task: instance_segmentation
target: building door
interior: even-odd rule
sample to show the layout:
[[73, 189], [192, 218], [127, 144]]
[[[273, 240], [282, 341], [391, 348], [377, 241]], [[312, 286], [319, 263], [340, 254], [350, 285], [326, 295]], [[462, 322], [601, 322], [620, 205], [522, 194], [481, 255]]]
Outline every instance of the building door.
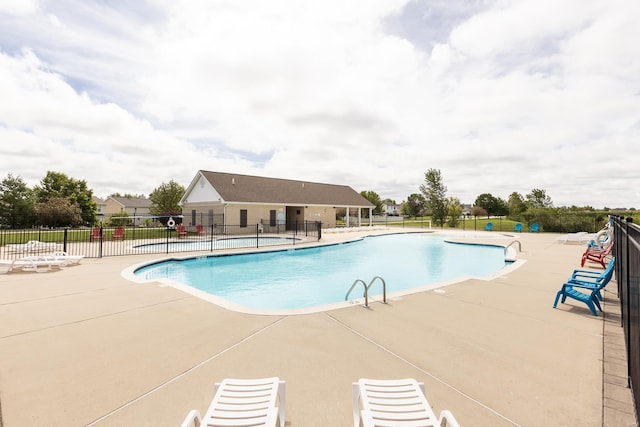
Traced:
[[270, 221], [269, 223], [270, 227], [275, 227], [276, 225], [276, 210], [270, 210]]
[[240, 227], [247, 227], [247, 210], [245, 209], [241, 209], [240, 212]]

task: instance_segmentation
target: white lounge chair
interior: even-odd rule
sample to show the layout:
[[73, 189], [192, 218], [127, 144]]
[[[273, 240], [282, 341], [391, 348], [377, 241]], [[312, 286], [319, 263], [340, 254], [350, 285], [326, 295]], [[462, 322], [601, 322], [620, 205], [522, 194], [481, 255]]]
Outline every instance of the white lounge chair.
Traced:
[[452, 414], [447, 410], [442, 411], [439, 418], [437, 418], [425, 396], [423, 383], [418, 383], [415, 379], [409, 378], [408, 379], [388, 380], [360, 379], [357, 383], [353, 383], [353, 413], [354, 427], [410, 427], [459, 427], [458, 423]]
[[51, 257], [58, 261], [62, 261], [62, 266], [65, 266], [73, 264], [79, 264], [84, 257], [84, 255], [70, 255], [66, 252], [62, 251], [57, 251], [50, 254]]
[[41, 255], [39, 256], [28, 256], [13, 260], [4, 260], [0, 261], [0, 269], [2, 269], [1, 273], [7, 273], [15, 269], [19, 269], [41, 273], [50, 271], [54, 267], [60, 267], [64, 266], [64, 261], [56, 260], [51, 256]]
[[56, 251], [59, 245], [57, 243], [49, 242], [42, 242], [35, 240], [33, 240], [23, 244], [11, 244], [7, 245], [7, 249], [17, 253], [31, 253], [49, 251]]
[[9, 260], [1, 259], [0, 262], [0, 274], [5, 274], [11, 271], [13, 267], [14, 260]]
[[577, 232], [575, 233], [570, 233], [557, 237], [557, 241], [567, 244], [573, 243], [576, 244], [586, 244], [590, 242], [590, 241], [594, 239], [595, 235], [587, 232]]
[[[195, 410], [190, 411], [180, 427], [198, 426], [276, 426], [285, 427], [285, 382], [276, 377], [257, 379], [225, 379], [220, 383], [216, 383], [214, 391], [214, 397], [204, 417], [200, 417], [199, 411]], [[277, 399], [279, 408], [276, 404]]]

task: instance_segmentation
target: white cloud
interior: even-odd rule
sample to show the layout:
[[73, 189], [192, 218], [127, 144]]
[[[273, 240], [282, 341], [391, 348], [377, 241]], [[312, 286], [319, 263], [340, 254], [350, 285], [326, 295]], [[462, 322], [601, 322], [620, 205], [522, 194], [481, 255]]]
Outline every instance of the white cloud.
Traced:
[[39, 0], [0, 0], [0, 14], [15, 15], [29, 15], [34, 13], [39, 10]]
[[[5, 2], [0, 7], [0, 63], [0, 113], [0, 138], [21, 142], [1, 147], [0, 169], [39, 181], [49, 169], [87, 180], [100, 196], [115, 191], [147, 194], [161, 183], [174, 178], [186, 186], [199, 168], [346, 184], [357, 190], [372, 190], [398, 201], [417, 191], [428, 168], [440, 168], [450, 194], [469, 204], [485, 191], [505, 199], [513, 190], [525, 194], [534, 188], [544, 188], [557, 205], [640, 206], [639, 194], [626, 188], [634, 185], [639, 154], [633, 150], [640, 128], [637, 76], [640, 70], [639, 38], [640, 7], [630, 2], [572, 1], [485, 1], [473, 6], [427, 0], [359, 2], [157, 1], [133, 5], [86, 2], [73, 8], [64, 2], [35, 4], [25, 13], [4, 19]], [[440, 16], [445, 20], [432, 31], [417, 32], [405, 13], [422, 11], [429, 26]], [[37, 153], [23, 158], [20, 150]], [[402, 32], [403, 21], [413, 29]], [[395, 32], [388, 30], [391, 16]]]

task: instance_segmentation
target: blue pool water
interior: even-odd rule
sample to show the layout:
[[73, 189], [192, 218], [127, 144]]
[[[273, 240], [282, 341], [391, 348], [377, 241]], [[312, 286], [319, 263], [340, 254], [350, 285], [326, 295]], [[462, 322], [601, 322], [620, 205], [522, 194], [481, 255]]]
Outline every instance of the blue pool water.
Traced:
[[[504, 248], [496, 246], [454, 244], [445, 242], [443, 237], [424, 234], [395, 234], [367, 238], [354, 242], [314, 248], [222, 256], [211, 256], [161, 262], [137, 269], [135, 274], [149, 280], [165, 278], [193, 287], [245, 307], [260, 309], [292, 309], [312, 307], [344, 301], [346, 292], [356, 279], [361, 279], [368, 284], [376, 275], [382, 277], [387, 285], [387, 294], [454, 279], [463, 276], [485, 276], [505, 267]], [[381, 284], [373, 284], [370, 294], [382, 294]], [[351, 298], [362, 298], [362, 286], [353, 290]]]
[[181, 241], [176, 241], [141, 244], [133, 247], [136, 249], [148, 252], [161, 251], [159, 252], [204, 251], [223, 249], [250, 248], [279, 245], [293, 245], [301, 239], [290, 237], [283, 237], [261, 236], [259, 237], [244, 237], [222, 238]]

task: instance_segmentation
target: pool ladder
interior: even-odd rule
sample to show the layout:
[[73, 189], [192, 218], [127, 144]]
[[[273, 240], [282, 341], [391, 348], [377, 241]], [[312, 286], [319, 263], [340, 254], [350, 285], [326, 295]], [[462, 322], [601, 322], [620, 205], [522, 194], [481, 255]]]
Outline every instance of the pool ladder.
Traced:
[[376, 280], [380, 280], [382, 282], [383, 290], [383, 303], [387, 304], [386, 303], [386, 283], [383, 278], [379, 276], [375, 276], [369, 283], [368, 286], [362, 279], [356, 279], [352, 285], [349, 289], [345, 296], [345, 301], [347, 301], [350, 294], [359, 282], [363, 285], [364, 289], [365, 307], [368, 307], [368, 296], [369, 290], [373, 284]]
[[504, 251], [505, 261], [515, 261], [515, 257], [512, 259], [508, 258], [509, 253], [508, 249], [512, 246], [517, 243], [518, 247], [520, 252], [522, 252], [522, 246], [520, 241], [518, 240], [514, 240], [505, 247], [504, 246]]

